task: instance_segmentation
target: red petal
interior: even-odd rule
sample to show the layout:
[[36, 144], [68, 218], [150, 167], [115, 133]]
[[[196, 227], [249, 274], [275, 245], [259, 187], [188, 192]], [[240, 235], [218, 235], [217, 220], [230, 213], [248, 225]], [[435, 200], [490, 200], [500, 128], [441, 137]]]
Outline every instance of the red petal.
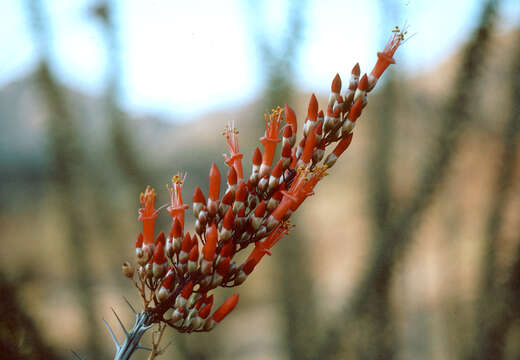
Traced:
[[166, 262], [167, 262], [167, 260], [164, 254], [164, 249], [162, 241], [161, 243], [160, 241], [155, 249], [155, 250], [153, 258], [153, 262], [157, 264], [162, 264]]
[[292, 135], [292, 126], [288, 125], [287, 124], [284, 128], [283, 135], [284, 138], [290, 138]]
[[360, 97], [352, 107], [350, 111], [349, 110], [348, 118], [350, 121], [355, 122], [360, 115], [362, 110], [362, 98]]
[[191, 280], [189, 283], [185, 285], [181, 293], [181, 296], [186, 299], [190, 296], [193, 290], [193, 283]]
[[248, 194], [247, 188], [245, 183], [243, 182], [241, 182], [238, 187], [237, 191], [236, 192], [235, 200], [238, 201], [244, 202], [245, 201]]
[[311, 97], [308, 108], [308, 113], [307, 118], [313, 121], [316, 120], [318, 111], [318, 102], [316, 97], [314, 93], [311, 96]]
[[212, 317], [216, 322], [220, 322], [222, 320], [234, 309], [238, 302], [239, 296], [238, 294], [234, 294], [225, 301], [215, 312]]
[[284, 113], [285, 111], [286, 121], [292, 126], [292, 130], [293, 134], [296, 134], [297, 130], [297, 123], [296, 116], [294, 111], [291, 107], [286, 104], [285, 106]]
[[262, 162], [262, 155], [258, 147], [257, 147], [254, 152], [252, 159], [252, 164], [255, 165], [260, 166]]
[[354, 67], [353, 68], [351, 73], [356, 76], [359, 76], [360, 74], [360, 68], [359, 63], [356, 63]]
[[233, 253], [234, 255], [234, 250], [235, 246], [233, 242], [232, 241], [228, 241], [222, 248], [220, 252], [220, 256], [223, 257], [232, 257]]
[[189, 253], [188, 259], [191, 261], [197, 261], [199, 256], [198, 246], [193, 246]]
[[212, 302], [211, 304], [206, 304], [199, 312], [199, 317], [203, 318], [201, 319], [206, 319], [211, 311], [212, 306]]
[[181, 247], [182, 251], [189, 253], [192, 247], [192, 241], [190, 236], [189, 233], [186, 233], [182, 242]]
[[231, 191], [226, 191], [222, 199], [222, 203], [226, 204], [227, 205], [232, 205], [234, 200], [233, 192]]
[[235, 167], [230, 167], [228, 171], [227, 180], [228, 184], [231, 185], [236, 185], [237, 181], [237, 174], [235, 169], [233, 168]]
[[219, 199], [220, 189], [220, 173], [215, 163], [213, 163], [210, 170], [209, 179], [209, 199], [215, 201]]
[[171, 231], [174, 238], [177, 238], [182, 236], [182, 226], [178, 218], [175, 218]]
[[160, 233], [157, 237], [155, 241], [156, 246], [157, 244], [162, 243], [163, 247], [165, 245], [165, 241], [166, 241], [165, 237], [164, 232], [160, 232]]
[[221, 261], [217, 268], [217, 273], [223, 276], [227, 275], [228, 269], [229, 269], [230, 259], [228, 258], [226, 258], [222, 261]]
[[215, 224], [212, 224], [212, 225], [208, 232], [207, 231], [206, 239], [206, 243], [204, 246], [203, 251], [204, 259], [208, 261], [212, 261], [214, 257], [216, 249], [218, 238], [217, 228], [216, 228]]
[[136, 248], [141, 248], [143, 243], [143, 235], [140, 231], [137, 237], [136, 244]]
[[264, 216], [266, 208], [266, 205], [264, 200], [262, 200], [257, 206], [255, 209], [254, 213], [255, 217], [261, 218]]
[[339, 75], [340, 74], [336, 74], [332, 82], [331, 88], [331, 92], [338, 93], [341, 91], [341, 79]]
[[282, 165], [282, 161], [280, 160], [276, 165], [274, 168], [272, 172], [272, 176], [276, 178], [279, 178], [282, 174], [283, 167]]
[[362, 78], [360, 80], [358, 86], [359, 90], [365, 91], [367, 90], [369, 85], [367, 76], [365, 73]]
[[223, 227], [226, 229], [230, 230], [233, 228], [234, 224], [234, 213], [232, 208], [230, 207], [227, 211], [224, 217], [223, 223]]
[[334, 154], [338, 157], [347, 149], [351, 142], [352, 141], [353, 133], [349, 133], [348, 135], [339, 142], [333, 151]]
[[206, 205], [206, 200], [200, 187], [198, 185], [195, 189], [193, 197], [193, 202], [204, 203], [202, 204]]
[[174, 273], [173, 271], [169, 271], [162, 285], [163, 287], [169, 290], [172, 290], [174, 282]]

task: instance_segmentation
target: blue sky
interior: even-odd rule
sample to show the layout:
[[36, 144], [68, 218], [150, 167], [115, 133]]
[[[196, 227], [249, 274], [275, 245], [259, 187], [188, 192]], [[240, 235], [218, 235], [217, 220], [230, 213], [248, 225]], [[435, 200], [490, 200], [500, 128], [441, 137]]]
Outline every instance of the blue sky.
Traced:
[[[253, 14], [246, 0], [193, 1], [161, 0], [119, 0], [117, 4], [117, 17], [125, 62], [123, 72], [124, 78], [122, 104], [127, 110], [142, 113], [155, 113], [178, 119], [189, 119], [199, 114], [252, 99], [261, 90], [262, 76], [258, 53], [251, 30], [260, 28], [271, 39], [277, 39], [286, 29], [284, 21], [288, 6], [282, 1], [264, 1]], [[304, 90], [326, 92], [331, 78], [337, 71], [345, 77], [355, 62], [359, 61], [363, 71], [372, 67], [383, 38], [390, 34], [392, 20], [384, 19], [377, 5], [380, 1], [342, 0], [310, 0], [304, 13], [306, 26], [302, 45], [295, 61], [297, 85]], [[87, 9], [96, 1], [84, 0], [43, 0], [51, 24], [53, 45], [53, 68], [62, 83], [79, 89], [92, 95], [100, 94], [103, 89], [107, 61], [99, 25], [87, 16]], [[398, 66], [410, 73], [429, 69], [447, 56], [467, 37], [478, 17], [481, 1], [461, 0], [395, 0], [400, 10], [395, 24], [408, 23], [415, 36], [400, 49], [397, 56]], [[30, 32], [25, 11], [25, 0], [0, 0], [0, 11], [3, 19], [0, 23], [0, 87], [33, 70], [38, 57]], [[501, 27], [506, 29], [520, 23], [520, 1], [505, 0], [501, 8]]]

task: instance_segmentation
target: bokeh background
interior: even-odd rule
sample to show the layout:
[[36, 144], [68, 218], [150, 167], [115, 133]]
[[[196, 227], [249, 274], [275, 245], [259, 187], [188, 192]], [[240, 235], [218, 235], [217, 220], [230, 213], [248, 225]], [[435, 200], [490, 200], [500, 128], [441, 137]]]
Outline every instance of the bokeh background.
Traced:
[[[333, 75], [338, 71], [346, 84], [351, 67], [357, 62], [368, 72], [395, 25], [409, 24], [409, 39], [396, 54], [397, 64], [390, 68], [369, 98], [369, 105], [356, 127], [353, 144], [295, 216], [292, 234], [279, 243], [239, 290], [241, 302], [233, 314], [209, 334], [179, 335], [169, 331], [163, 344], [171, 342], [163, 359], [512, 359], [520, 358], [520, 150], [520, 4], [513, 0], [244, 1], [102, 0], [2, 0], [0, 30], [0, 359], [71, 359], [73, 349], [88, 359], [112, 359], [114, 350], [101, 318], [115, 324], [110, 308], [114, 307], [129, 326], [134, 320], [122, 297], [137, 305], [140, 297], [119, 270], [123, 261], [133, 259], [137, 222], [138, 195], [148, 183], [159, 190], [159, 204], [167, 202], [166, 182], [180, 170], [188, 173], [183, 195], [189, 199], [196, 184], [207, 189], [209, 167], [213, 160], [223, 170], [224, 139], [220, 134], [228, 120], [237, 123], [246, 165], [264, 126], [263, 114], [276, 105], [291, 104], [303, 122], [310, 93], [315, 92], [323, 107]], [[168, 215], [160, 219], [162, 228], [168, 229]], [[145, 351], [134, 358], [147, 359]]]

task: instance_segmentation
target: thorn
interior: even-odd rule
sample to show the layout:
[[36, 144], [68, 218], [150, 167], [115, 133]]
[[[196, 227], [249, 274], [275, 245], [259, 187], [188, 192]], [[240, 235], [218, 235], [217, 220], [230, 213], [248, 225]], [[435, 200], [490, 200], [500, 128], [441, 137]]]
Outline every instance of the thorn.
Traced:
[[169, 343], [163, 347], [160, 351], [163, 352], [172, 344], [172, 341], [169, 341], [171, 342], [167, 342]]
[[149, 351], [151, 352], [152, 350], [151, 348], [139, 345], [139, 346], [136, 347], [136, 349], [140, 349], [144, 350]]
[[129, 334], [121, 320], [113, 308], [111, 308], [111, 309], [118, 321], [124, 332], [127, 337], [129, 336]]
[[76, 358], [80, 360], [84, 360], [80, 355], [73, 350], [71, 350], [71, 351]]
[[137, 315], [137, 313], [133, 306], [131, 304], [126, 297], [123, 297], [125, 301], [128, 305], [134, 314], [135, 315]]
[[104, 322], [109, 332], [116, 347], [116, 351], [117, 350], [120, 348], [120, 344], [118, 343], [117, 338], [113, 332], [110, 326], [103, 317], [103, 322]]

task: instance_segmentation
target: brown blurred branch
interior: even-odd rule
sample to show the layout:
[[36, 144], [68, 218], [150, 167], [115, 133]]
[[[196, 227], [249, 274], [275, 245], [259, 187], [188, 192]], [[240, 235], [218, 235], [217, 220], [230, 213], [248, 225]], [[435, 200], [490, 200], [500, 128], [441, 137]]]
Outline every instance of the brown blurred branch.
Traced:
[[[362, 320], [376, 316], [384, 320], [386, 313], [378, 314], [388, 301], [390, 294], [392, 275], [396, 263], [402, 257], [413, 238], [413, 231], [420, 221], [433, 196], [437, 192], [445, 177], [455, 149], [460, 140], [463, 128], [470, 120], [468, 105], [474, 93], [483, 56], [485, 53], [490, 34], [494, 26], [498, 1], [488, 0], [485, 4], [478, 27], [464, 53], [463, 60], [455, 81], [453, 94], [442, 113], [440, 128], [440, 132], [432, 149], [427, 153], [432, 155], [420, 173], [418, 185], [409, 203], [389, 219], [375, 244], [368, 262], [368, 267], [352, 298], [344, 310], [343, 321], [336, 320], [326, 333], [318, 353], [320, 359], [332, 358], [338, 354], [345, 339], [351, 345], [359, 341], [365, 342], [360, 349], [370, 346], [370, 353], [356, 355], [358, 357], [391, 359], [395, 354], [383, 343], [372, 342], [369, 336], [376, 331], [386, 331], [382, 329], [371, 329], [359, 325]], [[367, 327], [376, 325], [365, 322]]]
[[497, 171], [484, 238], [484, 249], [482, 271], [482, 280], [477, 307], [477, 327], [476, 337], [468, 359], [500, 359], [504, 357], [505, 338], [514, 319], [518, 319], [520, 314], [520, 237], [518, 240], [518, 247], [517, 254], [505, 284], [501, 284], [497, 270], [497, 245], [501, 236], [500, 231], [503, 227], [504, 214], [508, 203], [508, 197], [513, 191], [514, 174], [517, 170], [519, 145], [520, 123], [520, 46], [517, 46], [511, 73], [512, 85], [512, 110], [508, 121], [505, 125], [502, 138], [503, 148]]
[[54, 79], [49, 68], [50, 50], [50, 38], [47, 26], [48, 19], [45, 13], [43, 4], [41, 0], [28, 0], [27, 4], [33, 33], [40, 51], [41, 61], [37, 74], [38, 84], [41, 96], [47, 108], [48, 117], [47, 130], [48, 148], [51, 160], [50, 176], [58, 192], [60, 209], [66, 221], [64, 232], [69, 246], [67, 255], [78, 298], [84, 311], [84, 320], [86, 325], [87, 345], [93, 358], [100, 358], [102, 354], [98, 341], [97, 321], [99, 317], [95, 310], [94, 297], [92, 290], [93, 283], [86, 255], [87, 229], [82, 208], [78, 205], [82, 203], [79, 191], [80, 186], [78, 181], [84, 171], [84, 155], [81, 149], [81, 140], [77, 125], [67, 107], [65, 97], [61, 89]]
[[128, 121], [125, 115], [121, 110], [118, 101], [121, 95], [123, 61], [121, 57], [121, 49], [118, 34], [118, 28], [115, 19], [115, 9], [116, 5], [113, 0], [107, 0], [100, 3], [94, 10], [94, 14], [100, 21], [103, 27], [106, 42], [108, 63], [108, 74], [107, 87], [105, 95], [106, 103], [106, 112], [110, 121], [110, 127], [109, 131], [112, 151], [115, 155], [118, 166], [125, 176], [137, 189], [142, 190], [145, 186], [147, 182], [146, 172], [143, 166], [143, 162], [139, 161], [139, 156], [134, 142], [132, 138], [132, 134], [128, 127]]
[[[277, 260], [279, 279], [278, 284], [281, 303], [281, 311], [284, 321], [284, 339], [290, 359], [308, 359], [312, 354], [315, 335], [312, 330], [317, 328], [316, 306], [313, 291], [312, 275], [309, 266], [308, 251], [304, 234], [295, 229], [289, 238], [278, 243], [275, 256]], [[279, 45], [281, 51], [276, 51], [274, 43], [269, 43], [263, 33], [259, 29], [255, 31], [257, 45], [260, 52], [266, 78], [266, 90], [264, 94], [264, 103], [267, 108], [292, 102], [294, 93], [293, 80], [295, 58], [303, 36], [306, 2], [300, 1], [290, 1], [286, 19], [287, 29]], [[258, 28], [263, 28], [259, 23]], [[255, 15], [259, 9], [255, 9]]]
[[17, 296], [17, 289], [11, 282], [7, 280], [5, 274], [0, 273], [0, 314], [0, 350], [1, 358], [15, 360], [15, 359], [26, 360], [32, 359], [37, 360], [48, 360], [59, 359], [55, 352], [44, 341], [30, 316], [23, 307], [22, 303]]

